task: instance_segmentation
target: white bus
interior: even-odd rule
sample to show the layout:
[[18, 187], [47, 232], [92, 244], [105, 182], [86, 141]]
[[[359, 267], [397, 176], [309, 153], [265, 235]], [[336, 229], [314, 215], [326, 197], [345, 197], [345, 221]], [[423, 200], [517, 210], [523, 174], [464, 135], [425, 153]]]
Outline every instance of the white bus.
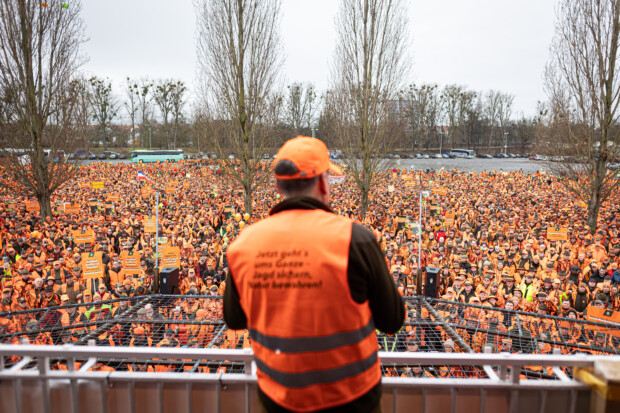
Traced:
[[138, 150], [130, 152], [130, 159], [132, 163], [137, 163], [142, 162], [147, 163], [161, 161], [161, 162], [168, 161], [179, 161], [183, 159], [183, 150]]
[[448, 155], [453, 158], [463, 158], [472, 159], [476, 157], [476, 154], [474, 150], [458, 149], [452, 149], [449, 153]]

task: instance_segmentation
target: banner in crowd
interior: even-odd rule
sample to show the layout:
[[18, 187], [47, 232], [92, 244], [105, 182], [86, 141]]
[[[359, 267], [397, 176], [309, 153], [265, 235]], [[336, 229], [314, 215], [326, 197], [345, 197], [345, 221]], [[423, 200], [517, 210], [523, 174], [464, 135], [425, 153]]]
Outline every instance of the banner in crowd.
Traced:
[[445, 196], [446, 196], [448, 191], [447, 190], [445, 187], [436, 187], [432, 189], [432, 193], [436, 195]]
[[26, 211], [31, 212], [39, 212], [40, 208], [38, 202], [34, 201], [36, 202], [26, 202], [25, 207], [26, 205]]
[[82, 277], [85, 279], [98, 278], [102, 278], [104, 274], [104, 268], [102, 262], [102, 252], [91, 252], [89, 253], [81, 253], [82, 261]]
[[120, 195], [118, 194], [107, 194], [106, 200], [110, 202], [119, 202], [120, 200]]
[[104, 182], [102, 181], [94, 181], [90, 184], [92, 185], [92, 189], [103, 189], [104, 187]]
[[[620, 324], [620, 312], [608, 309], [589, 306], [585, 315], [585, 319], [589, 321], [602, 323], [613, 324], [617, 325]], [[606, 334], [610, 333], [616, 337], [620, 337], [620, 331], [617, 331], [611, 328], [607, 328], [602, 326], [587, 326], [594, 331], [601, 331]]]
[[418, 235], [420, 232], [420, 226], [418, 222], [416, 221], [410, 221], [408, 224], [409, 229], [410, 229], [413, 236], [418, 236]]
[[156, 217], [152, 216], [149, 216], [144, 218], [143, 224], [144, 228], [144, 232], [149, 233], [156, 233], [156, 228], [157, 224], [156, 221]]
[[143, 197], [147, 197], [152, 195], [154, 192], [153, 188], [150, 186], [146, 186], [141, 189], [141, 194]]
[[94, 231], [89, 229], [90, 230], [79, 230], [73, 231], [73, 242], [76, 244], [93, 243], [95, 240], [95, 236]]
[[547, 234], [547, 239], [550, 240], [560, 241], [564, 241], [568, 240], [568, 237], [567, 232], [568, 232], [567, 228], [552, 227], [548, 227], [546, 232]]
[[141, 270], [140, 265], [140, 254], [134, 251], [122, 251], [119, 257], [122, 263], [123, 270], [127, 274], [139, 274]]
[[64, 206], [64, 211], [66, 214], [70, 214], [70, 213], [74, 214], [78, 214], [80, 210], [80, 206], [77, 204], [71, 204], [65, 203]]
[[179, 247], [165, 246], [161, 248], [161, 267], [169, 267], [180, 268], [180, 251]]
[[448, 226], [452, 226], [454, 225], [455, 217], [455, 213], [453, 212], [451, 213], [446, 214], [445, 219], [445, 225]]

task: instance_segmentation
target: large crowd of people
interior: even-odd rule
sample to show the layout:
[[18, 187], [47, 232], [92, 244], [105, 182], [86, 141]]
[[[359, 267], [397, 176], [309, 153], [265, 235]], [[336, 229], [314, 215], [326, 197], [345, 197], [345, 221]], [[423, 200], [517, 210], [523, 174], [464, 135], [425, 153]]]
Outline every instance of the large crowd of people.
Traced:
[[[7, 179], [0, 191], [0, 221], [1, 261], [0, 342], [21, 343], [25, 338], [38, 344], [58, 344], [88, 336], [102, 345], [188, 346], [233, 348], [249, 346], [247, 332], [224, 331], [220, 305], [228, 271], [226, 248], [246, 226], [266, 216], [280, 198], [271, 179], [259, 180], [253, 191], [252, 213], [245, 213], [242, 188], [217, 161], [183, 161], [142, 165], [101, 163], [78, 166], [75, 178], [59, 189], [52, 200], [54, 216], [41, 220], [32, 200], [12, 196]], [[486, 343], [495, 351], [551, 352], [555, 342], [562, 342], [566, 352], [618, 353], [620, 334], [612, 329], [592, 328], [570, 320], [583, 320], [592, 308], [620, 311], [620, 232], [619, 195], [614, 193], [609, 201], [601, 205], [596, 231], [589, 230], [585, 206], [568, 192], [558, 178], [544, 173], [503, 172], [417, 171], [391, 169], [376, 175], [366, 216], [362, 219], [358, 192], [351, 178], [333, 182], [331, 206], [336, 213], [352, 218], [372, 229], [385, 255], [387, 265], [402, 296], [421, 295], [418, 269], [439, 268], [437, 310], [472, 351], [482, 351]], [[465, 351], [441, 326], [434, 329], [439, 338], [430, 346], [428, 330], [423, 338], [414, 322], [406, 325], [396, 337], [380, 335], [377, 342], [385, 350]], [[162, 258], [155, 255], [166, 247], [177, 247], [180, 270], [179, 296], [158, 309], [157, 301], [134, 308], [141, 297], [157, 293], [156, 265], [162, 267]], [[541, 342], [533, 348], [515, 345], [510, 329], [516, 326]], [[102, 274], [90, 278], [83, 253], [101, 253]], [[408, 321], [431, 317], [410, 300]], [[99, 335], [102, 322], [117, 317], [123, 321]], [[139, 267], [126, 268], [130, 251], [139, 259]], [[159, 218], [158, 232], [144, 224], [157, 214]], [[423, 213], [422, 226], [417, 225], [420, 205]], [[566, 240], [549, 234], [566, 233]], [[79, 234], [93, 234], [86, 242]], [[419, 191], [428, 193], [420, 203]], [[151, 320], [173, 320], [169, 324]]]

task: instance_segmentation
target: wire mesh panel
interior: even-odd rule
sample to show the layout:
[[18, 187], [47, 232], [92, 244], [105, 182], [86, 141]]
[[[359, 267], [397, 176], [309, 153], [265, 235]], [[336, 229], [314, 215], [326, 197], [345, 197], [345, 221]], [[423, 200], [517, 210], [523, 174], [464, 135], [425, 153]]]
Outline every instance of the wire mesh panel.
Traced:
[[[173, 348], [177, 347], [219, 349], [247, 349], [251, 347], [251, 340], [247, 330], [229, 330], [223, 321], [221, 297], [212, 295], [146, 295], [116, 300], [101, 301], [31, 310], [1, 313], [0, 342], [7, 344], [68, 344], [81, 345]], [[586, 354], [595, 355], [620, 354], [620, 325], [564, 318], [419, 297], [406, 297], [406, 320], [400, 331], [390, 335], [377, 331], [377, 349], [390, 353], [424, 352], [432, 353]], [[152, 358], [143, 360], [101, 357], [88, 369], [92, 371], [240, 373], [247, 367], [243, 363], [221, 360], [201, 360]], [[475, 366], [393, 363], [382, 363], [384, 377], [466, 378], [488, 378], [490, 374], [501, 374], [500, 370], [491, 366], [486, 369]], [[520, 375], [522, 379], [537, 379], [558, 380], [558, 372], [547, 366], [524, 366]], [[51, 369], [68, 370], [81, 368], [87, 360], [75, 360], [72, 367], [59, 350], [51, 365]], [[3, 361], [7, 367], [23, 361], [19, 356], [7, 356]], [[22, 368], [35, 368], [35, 364], [27, 363]], [[570, 376], [571, 370], [563, 370]]]

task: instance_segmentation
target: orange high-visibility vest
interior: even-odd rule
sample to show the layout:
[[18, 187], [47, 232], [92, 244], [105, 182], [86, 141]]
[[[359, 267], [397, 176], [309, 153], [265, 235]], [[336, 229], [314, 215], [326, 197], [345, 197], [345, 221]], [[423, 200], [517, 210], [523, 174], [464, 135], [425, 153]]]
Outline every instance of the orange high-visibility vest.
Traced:
[[290, 410], [311, 411], [324, 409], [348, 403], [364, 395], [380, 382], [381, 375], [376, 336], [368, 302], [357, 304], [351, 296], [347, 273], [352, 221], [322, 210], [290, 210], [280, 212], [246, 228], [229, 248], [228, 255], [231, 273], [239, 294], [241, 305], [247, 317], [247, 323], [257, 366], [257, 378], [260, 389], [276, 403]]

